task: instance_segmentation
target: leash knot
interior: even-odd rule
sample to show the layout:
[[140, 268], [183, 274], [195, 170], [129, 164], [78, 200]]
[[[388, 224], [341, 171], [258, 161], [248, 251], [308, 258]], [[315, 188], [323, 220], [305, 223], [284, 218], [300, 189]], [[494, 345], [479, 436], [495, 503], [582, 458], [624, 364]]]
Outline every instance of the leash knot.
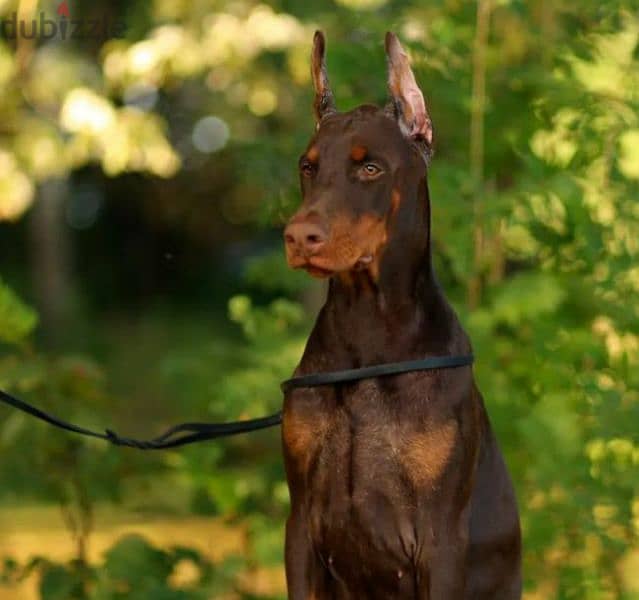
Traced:
[[106, 437], [107, 440], [114, 445], [119, 446], [121, 446], [125, 445], [123, 440], [113, 431], [109, 429], [105, 429], [105, 433]]

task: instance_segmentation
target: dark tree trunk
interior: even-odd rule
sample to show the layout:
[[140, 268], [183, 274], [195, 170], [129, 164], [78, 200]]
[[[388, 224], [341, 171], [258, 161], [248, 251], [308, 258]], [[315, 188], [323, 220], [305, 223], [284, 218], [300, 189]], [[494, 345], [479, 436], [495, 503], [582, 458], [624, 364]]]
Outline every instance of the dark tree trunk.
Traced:
[[46, 181], [39, 187], [38, 195], [30, 216], [31, 267], [35, 301], [40, 317], [40, 331], [45, 343], [50, 346], [56, 346], [69, 322], [71, 291], [71, 249], [68, 237], [68, 231], [65, 221], [65, 208], [68, 191], [68, 183], [66, 179]]

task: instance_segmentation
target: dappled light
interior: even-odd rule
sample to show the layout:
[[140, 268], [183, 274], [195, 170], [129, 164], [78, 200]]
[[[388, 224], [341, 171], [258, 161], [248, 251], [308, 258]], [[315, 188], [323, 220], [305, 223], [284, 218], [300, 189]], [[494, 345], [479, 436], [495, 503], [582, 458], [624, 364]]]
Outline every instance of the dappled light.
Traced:
[[71, 90], [65, 99], [60, 112], [60, 121], [62, 128], [76, 135], [68, 144], [72, 164], [85, 161], [91, 158], [100, 159], [106, 174], [115, 175], [125, 170], [146, 171], [162, 177], [173, 176], [179, 167], [179, 158], [164, 136], [156, 115], [148, 115], [134, 108], [123, 108], [118, 110], [105, 99], [86, 89]]
[[114, 125], [116, 118], [115, 110], [109, 102], [100, 96], [85, 88], [77, 88], [70, 91], [63, 103], [60, 115], [60, 121], [63, 128], [73, 133], [84, 133], [97, 136], [106, 134]]
[[192, 134], [194, 146], [202, 152], [209, 153], [219, 150], [225, 146], [229, 138], [230, 132], [227, 124], [220, 118], [213, 116], [202, 117], [195, 125]]
[[0, 202], [0, 220], [8, 220], [12, 221], [17, 219], [25, 212], [32, 202], [34, 194], [34, 188], [30, 180], [26, 174], [19, 169], [13, 156], [7, 152], [0, 151], [0, 197], [3, 199]]

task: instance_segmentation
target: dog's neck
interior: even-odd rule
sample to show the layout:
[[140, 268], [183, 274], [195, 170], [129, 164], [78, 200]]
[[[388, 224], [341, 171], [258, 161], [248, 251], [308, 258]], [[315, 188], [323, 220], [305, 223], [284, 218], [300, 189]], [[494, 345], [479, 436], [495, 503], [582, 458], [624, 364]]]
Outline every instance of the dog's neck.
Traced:
[[[403, 205], [389, 225], [389, 241], [381, 253], [377, 272], [359, 271], [333, 277], [330, 281], [326, 302], [318, 318], [309, 348], [335, 355], [341, 367], [349, 367], [414, 358], [428, 352], [445, 352], [450, 335], [450, 309], [439, 288], [432, 268], [430, 234], [430, 206], [425, 178], [411, 191], [403, 190]], [[323, 348], [322, 339], [332, 340], [331, 347]]]

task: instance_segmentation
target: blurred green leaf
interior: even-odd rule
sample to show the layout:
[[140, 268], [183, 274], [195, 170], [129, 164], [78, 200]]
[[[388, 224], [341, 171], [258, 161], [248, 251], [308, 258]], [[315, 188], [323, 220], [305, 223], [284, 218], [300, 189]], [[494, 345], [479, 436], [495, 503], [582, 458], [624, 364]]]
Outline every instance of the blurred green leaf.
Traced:
[[0, 279], [0, 341], [14, 344], [22, 341], [33, 331], [37, 323], [37, 316], [35, 312], [21, 301], [15, 293]]

